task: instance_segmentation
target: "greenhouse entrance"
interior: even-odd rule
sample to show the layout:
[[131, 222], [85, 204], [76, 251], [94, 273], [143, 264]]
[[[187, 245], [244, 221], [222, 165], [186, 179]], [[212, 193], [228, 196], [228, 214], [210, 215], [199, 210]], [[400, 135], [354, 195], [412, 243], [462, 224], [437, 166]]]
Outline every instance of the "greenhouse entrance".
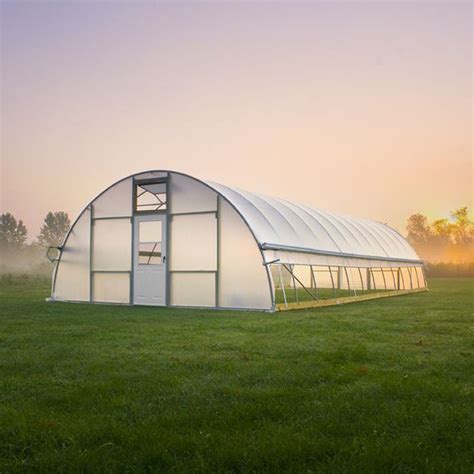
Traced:
[[167, 280], [166, 275], [167, 241], [166, 237], [167, 221], [167, 179], [147, 179], [145, 180], [137, 180], [134, 184], [133, 237], [133, 304], [161, 306], [166, 305]]

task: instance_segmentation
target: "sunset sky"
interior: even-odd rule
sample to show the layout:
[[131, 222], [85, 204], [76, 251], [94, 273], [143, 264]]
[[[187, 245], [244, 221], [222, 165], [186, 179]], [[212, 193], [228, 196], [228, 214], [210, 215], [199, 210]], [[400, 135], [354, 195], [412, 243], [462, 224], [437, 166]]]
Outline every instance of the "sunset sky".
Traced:
[[172, 169], [264, 194], [274, 195], [320, 208], [376, 219], [403, 231], [407, 216], [420, 211], [431, 217], [444, 216], [451, 210], [472, 203], [472, 2], [256, 2], [163, 3], [159, 2], [1, 2], [1, 93], [1, 212], [9, 211], [25, 222], [34, 238], [48, 210], [66, 210], [72, 217], [102, 189], [123, 176], [145, 169]]

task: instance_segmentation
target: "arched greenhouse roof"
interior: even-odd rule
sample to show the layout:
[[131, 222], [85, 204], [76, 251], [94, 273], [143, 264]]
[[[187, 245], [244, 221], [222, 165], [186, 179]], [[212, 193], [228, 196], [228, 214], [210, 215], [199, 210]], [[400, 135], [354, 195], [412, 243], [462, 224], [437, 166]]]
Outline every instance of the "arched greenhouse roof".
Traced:
[[230, 202], [238, 211], [248, 224], [261, 248], [271, 250], [286, 250], [318, 254], [405, 262], [421, 262], [413, 249], [399, 233], [387, 225], [371, 220], [351, 217], [322, 210], [280, 199], [249, 192], [208, 181], [204, 182], [214, 189]]

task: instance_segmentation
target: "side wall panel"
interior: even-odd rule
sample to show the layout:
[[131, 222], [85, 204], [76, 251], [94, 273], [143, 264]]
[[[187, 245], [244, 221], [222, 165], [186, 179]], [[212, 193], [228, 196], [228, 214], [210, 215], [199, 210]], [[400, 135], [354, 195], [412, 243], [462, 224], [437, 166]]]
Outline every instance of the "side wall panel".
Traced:
[[224, 199], [220, 198], [219, 225], [220, 240], [219, 285], [219, 292], [218, 299], [220, 307], [271, 309], [272, 303], [268, 279], [266, 270], [262, 263], [262, 258], [256, 242], [242, 218]]
[[169, 218], [169, 262], [169, 285], [170, 305], [177, 306], [216, 307], [217, 241], [217, 193], [201, 183], [188, 177], [170, 173], [169, 182], [170, 197]]
[[53, 297], [60, 300], [83, 301], [89, 301], [90, 283], [89, 279], [90, 271], [90, 210], [85, 210], [71, 231], [65, 244], [57, 270], [56, 281]]

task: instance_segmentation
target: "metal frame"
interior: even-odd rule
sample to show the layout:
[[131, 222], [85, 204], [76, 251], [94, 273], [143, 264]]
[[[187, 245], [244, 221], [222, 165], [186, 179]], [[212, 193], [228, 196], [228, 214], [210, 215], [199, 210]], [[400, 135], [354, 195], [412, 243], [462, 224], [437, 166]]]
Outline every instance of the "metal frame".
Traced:
[[90, 203], [90, 223], [89, 256], [89, 300], [91, 303], [94, 301], [93, 294], [93, 265], [94, 243], [94, 234], [93, 230], [94, 220], [94, 205]]

